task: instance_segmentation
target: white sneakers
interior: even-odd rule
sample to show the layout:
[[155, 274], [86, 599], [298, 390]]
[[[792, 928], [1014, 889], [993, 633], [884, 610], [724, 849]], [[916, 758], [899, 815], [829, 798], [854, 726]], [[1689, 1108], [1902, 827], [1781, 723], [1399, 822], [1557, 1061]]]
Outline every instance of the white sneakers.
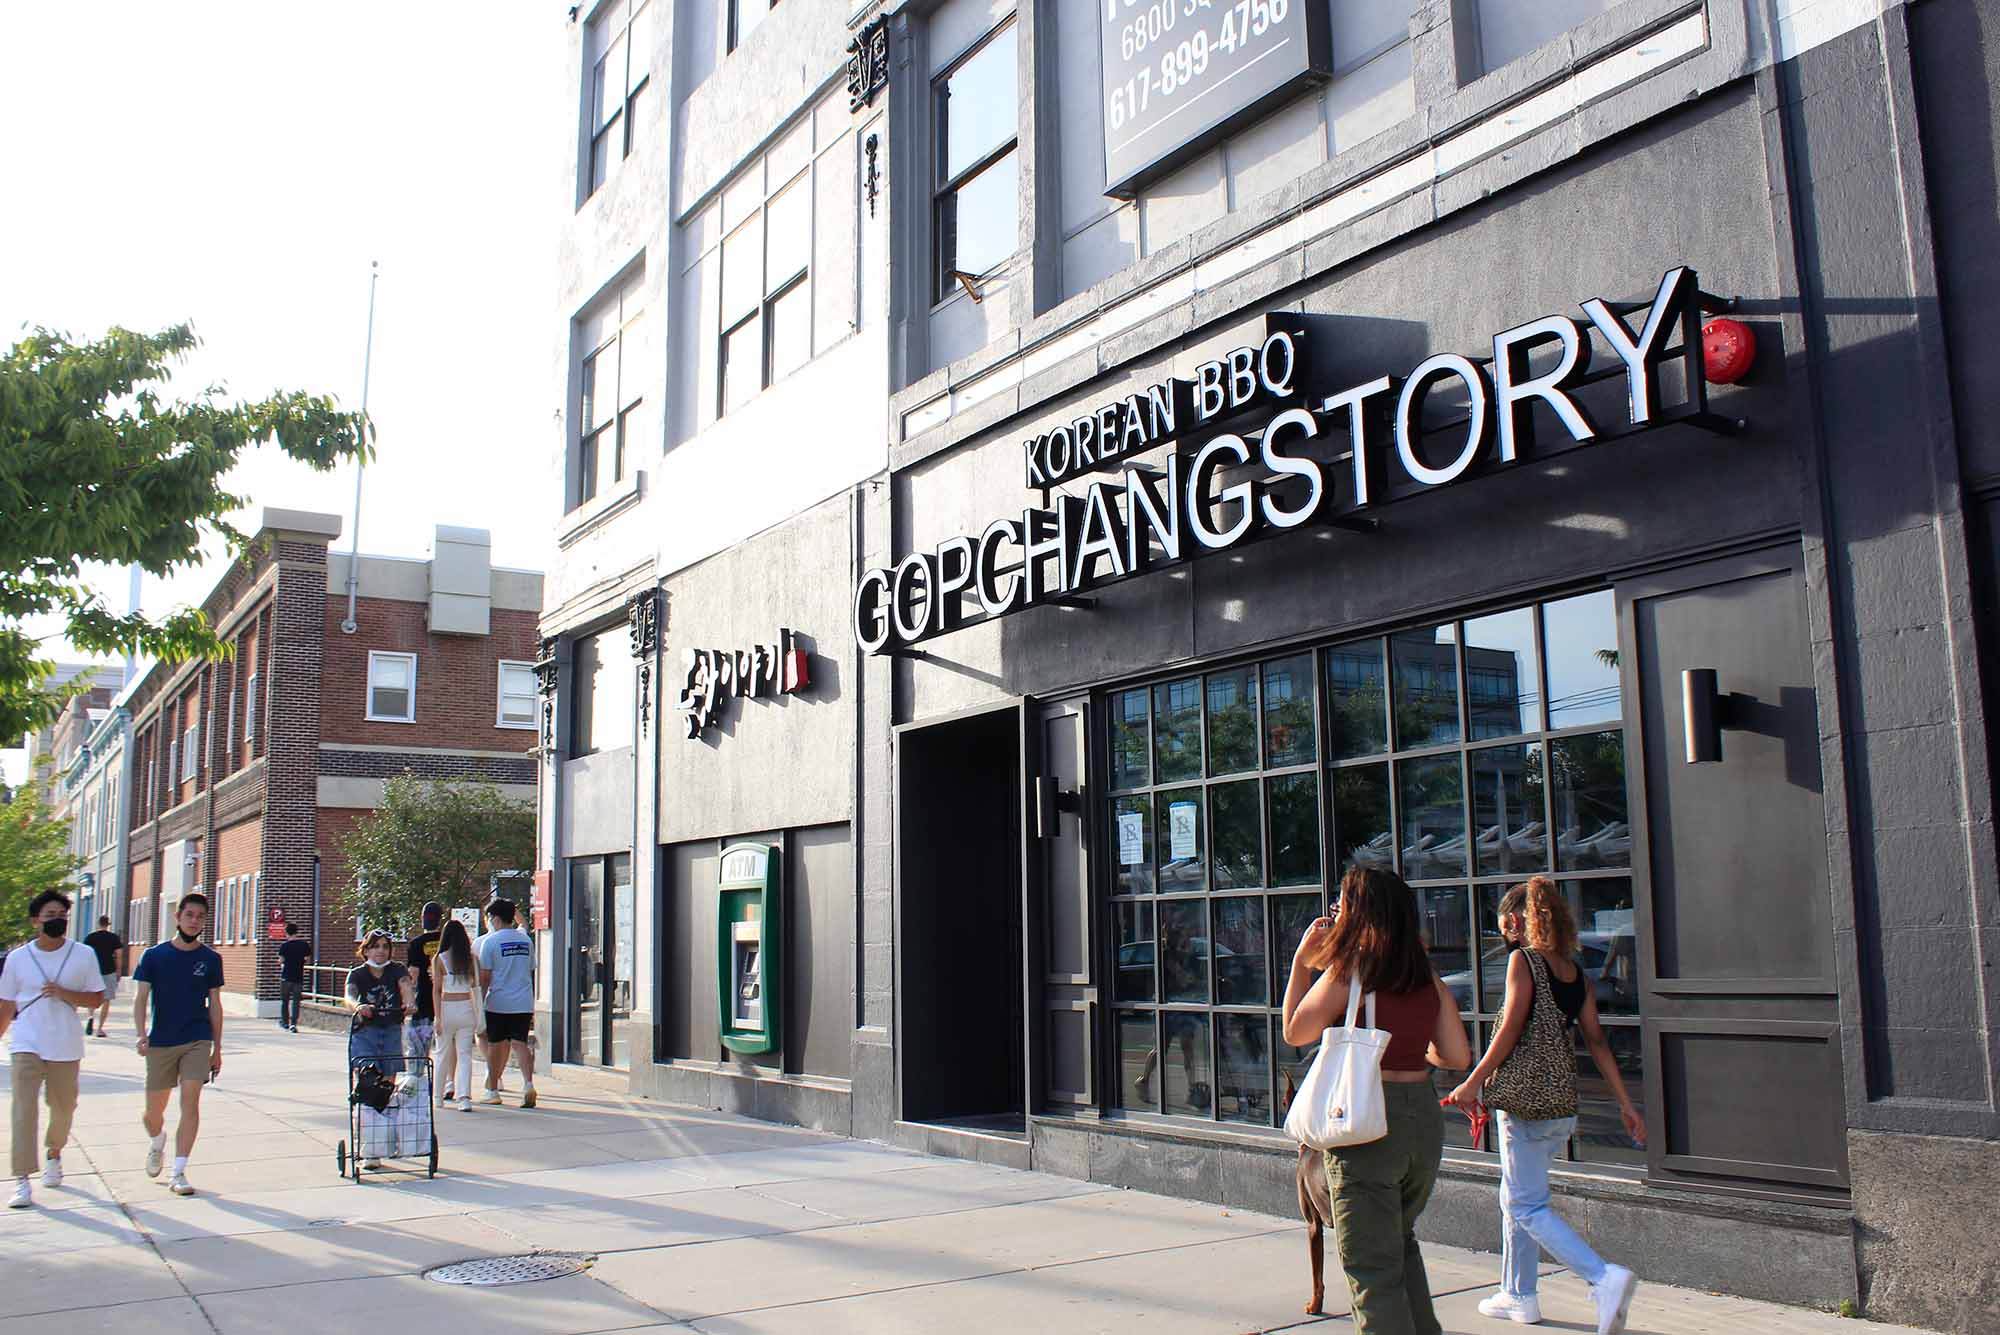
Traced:
[[[1616, 1335], [1624, 1330], [1636, 1286], [1636, 1278], [1631, 1270], [1621, 1266], [1607, 1265], [1603, 1279], [1591, 1289], [1597, 1316], [1596, 1332], [1600, 1335]], [[1477, 1305], [1478, 1312], [1489, 1318], [1524, 1324], [1539, 1324], [1543, 1319], [1537, 1296], [1514, 1296], [1501, 1291], [1481, 1300]]]
[[64, 1177], [60, 1156], [45, 1157], [42, 1179], [43, 1186], [53, 1188], [58, 1187], [62, 1184]]
[[484, 1105], [498, 1106], [502, 1103], [501, 1094], [497, 1089], [487, 1088], [478, 1101]]
[[1502, 1291], [1480, 1301], [1477, 1306], [1482, 1315], [1498, 1320], [1508, 1320], [1522, 1324], [1538, 1324], [1543, 1320], [1538, 1300], [1535, 1296], [1513, 1296]]
[[32, 1205], [32, 1189], [30, 1177], [23, 1176], [18, 1179], [16, 1187], [8, 1203], [9, 1208], [18, 1209], [26, 1208]]
[[1624, 1330], [1636, 1284], [1636, 1278], [1632, 1271], [1622, 1266], [1607, 1265], [1603, 1278], [1593, 1289], [1593, 1296], [1598, 1317], [1597, 1335], [1615, 1335]]
[[188, 1180], [184, 1172], [175, 1172], [170, 1182], [170, 1189], [173, 1194], [180, 1196], [192, 1196], [197, 1193]]
[[150, 1143], [145, 1160], [144, 1171], [150, 1178], [156, 1178], [162, 1173], [164, 1153], [164, 1136]]
[[458, 1111], [470, 1111], [472, 1107], [472, 1100], [468, 1097], [459, 1097], [452, 1102]]

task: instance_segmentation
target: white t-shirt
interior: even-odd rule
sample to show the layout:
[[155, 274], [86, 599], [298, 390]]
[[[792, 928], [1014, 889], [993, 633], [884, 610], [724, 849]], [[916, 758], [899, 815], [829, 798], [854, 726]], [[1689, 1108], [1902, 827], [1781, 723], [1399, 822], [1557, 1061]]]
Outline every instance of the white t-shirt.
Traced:
[[0, 968], [0, 998], [13, 1002], [17, 1013], [8, 1033], [10, 1053], [31, 1053], [47, 1061], [79, 1061], [85, 1052], [82, 1020], [75, 1008], [60, 1000], [40, 995], [47, 981], [76, 992], [100, 992], [103, 986], [93, 950], [68, 940], [59, 950], [47, 951], [32, 943], [14, 949]]

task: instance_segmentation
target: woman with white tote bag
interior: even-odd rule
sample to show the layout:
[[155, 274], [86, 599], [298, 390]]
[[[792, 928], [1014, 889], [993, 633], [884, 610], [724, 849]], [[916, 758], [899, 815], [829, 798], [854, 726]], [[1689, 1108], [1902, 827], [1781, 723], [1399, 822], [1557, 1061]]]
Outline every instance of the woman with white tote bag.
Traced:
[[[1428, 1068], [1463, 1070], [1471, 1061], [1471, 1050], [1454, 1000], [1434, 971], [1423, 942], [1414, 893], [1393, 873], [1354, 867], [1343, 878], [1335, 915], [1310, 924], [1295, 954], [1283, 1006], [1284, 1041], [1299, 1047], [1350, 1031], [1363, 1035], [1378, 1028], [1389, 1036], [1379, 1053], [1384, 1133], [1378, 1140], [1340, 1145], [1325, 1151], [1336, 1245], [1350, 1290], [1355, 1328], [1361, 1335], [1441, 1335], [1414, 1227], [1435, 1183], [1443, 1146], [1443, 1116]], [[1361, 1000], [1352, 984], [1366, 997], [1367, 1029], [1357, 1029], [1350, 1002]], [[1354, 1074], [1365, 1096], [1373, 1094], [1364, 1068]]]

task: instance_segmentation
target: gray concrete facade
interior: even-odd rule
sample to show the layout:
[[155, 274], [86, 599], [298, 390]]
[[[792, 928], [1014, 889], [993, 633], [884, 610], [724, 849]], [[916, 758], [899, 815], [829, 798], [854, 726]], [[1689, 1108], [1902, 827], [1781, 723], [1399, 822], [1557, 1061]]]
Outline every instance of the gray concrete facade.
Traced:
[[[1403, 26], [1336, 16], [1331, 77], [1121, 201], [1103, 196], [1095, 27], [1051, 0], [840, 5], [788, 0], [731, 52], [714, 2], [672, 5], [653, 66], [656, 149], [583, 201], [564, 253], [565, 489], [577, 465], [577, 320], [607, 286], [642, 272], [654, 337], [643, 477], [570, 512], [544, 618], [550, 669], [543, 845], [556, 890], [548, 962], [561, 1009], [566, 858], [629, 852], [640, 904], [633, 1091], [948, 1154], [1260, 1210], [1288, 1209], [1291, 1147], [1278, 1132], [1125, 1111], [1116, 1094], [1107, 833], [1091, 803], [1106, 783], [1102, 716], [1112, 689], [1593, 589], [1617, 589], [1628, 637], [1647, 589], [1741, 561], [1797, 570], [1811, 738], [1792, 763], [1823, 813], [1812, 918], [1825, 926], [1825, 978], [1754, 986], [1720, 1019], [1690, 993], [1645, 1014], [1655, 1157], [1560, 1173], [1562, 1205], [1604, 1249], [1672, 1282], [1967, 1332], [2000, 1328], [1973, 1218], [2000, 1182], [2000, 896], [1988, 687], [2000, 674], [2000, 429], [1986, 420], [2000, 102], [2000, 2], [1972, 0], [1854, 5], [1662, 0], [1543, 5], [1417, 0]], [[850, 613], [856, 578], [1042, 502], [1022, 485], [1022, 441], [1259, 338], [1270, 314], [1312, 316], [1335, 337], [1327, 377], [1341, 385], [1491, 344], [1493, 333], [1594, 297], [1638, 301], [1683, 262], [1758, 335], [1756, 370], [1710, 403], [1748, 428], [1728, 437], [1682, 427], [1546, 455], [1386, 507], [1374, 533], [1315, 527], [1092, 591], [1094, 607], [1041, 607], [953, 632], [904, 657], [860, 653]], [[1029, 818], [1020, 839], [1026, 1103], [1018, 1132], [907, 1121], [900, 1030], [908, 958], [940, 943], [895, 938], [908, 895], [898, 801], [908, 734], [1003, 710], [1021, 718], [1023, 802], [1050, 770], [1040, 723], [1063, 708], [1089, 719], [1076, 818], [1082, 937], [1060, 937], [1059, 879]], [[936, 298], [935, 75], [1006, 22], [1019, 38], [1017, 252], [970, 287]], [[777, 177], [791, 171], [838, 202], [810, 262], [816, 308], [853, 312], [851, 332], [815, 324], [807, 365], [728, 412], [700, 407], [721, 370], [713, 285], [729, 283], [727, 236], [768, 214]], [[796, 1041], [755, 1062], [718, 1047], [711, 970], [717, 852], [740, 837], [771, 841], [795, 879]], [[643, 647], [631, 748], [570, 757], [576, 637], [623, 624], [636, 597], [657, 597], [658, 635]], [[810, 691], [726, 703], [713, 730], [688, 739], [677, 711], [685, 648], [745, 649], [798, 630], [814, 654]], [[1762, 1163], [1726, 1124], [1769, 1114], [1701, 1092], [1728, 1070], [1750, 1083], [1811, 1075], [1810, 1162]], [[1425, 1235], [1461, 1246], [1496, 1246], [1492, 1158], [1453, 1149]], [[843, 115], [842, 47], [883, 21], [889, 85]], [[1628, 718], [1633, 823], [1671, 787], [1645, 768]], [[1763, 1044], [1746, 1071], [1727, 1050], [1752, 1030]], [[571, 57], [584, 74], [586, 12]]]

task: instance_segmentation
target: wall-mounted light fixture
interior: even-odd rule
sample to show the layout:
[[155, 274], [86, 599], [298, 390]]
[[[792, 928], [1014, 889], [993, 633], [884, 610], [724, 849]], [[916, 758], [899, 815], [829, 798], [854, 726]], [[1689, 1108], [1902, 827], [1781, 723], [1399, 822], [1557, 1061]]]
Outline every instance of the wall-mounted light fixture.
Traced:
[[1687, 764], [1713, 763], [1722, 761], [1721, 731], [1729, 724], [1729, 700], [1719, 693], [1717, 670], [1710, 668], [1692, 668], [1683, 670], [1682, 680], [1685, 758]]

